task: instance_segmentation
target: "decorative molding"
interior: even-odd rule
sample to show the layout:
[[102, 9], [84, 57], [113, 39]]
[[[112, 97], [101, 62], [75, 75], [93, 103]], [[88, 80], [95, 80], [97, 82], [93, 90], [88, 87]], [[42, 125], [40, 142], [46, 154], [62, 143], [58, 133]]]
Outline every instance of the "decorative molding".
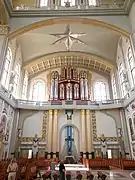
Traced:
[[[48, 111], [44, 111], [43, 114], [42, 130], [42, 137], [38, 137], [39, 141], [39, 142], [46, 141], [47, 141], [47, 129], [48, 115]], [[27, 142], [33, 142], [34, 137], [22, 137], [21, 139], [22, 143]]]
[[62, 53], [48, 56], [44, 57], [38, 59], [33, 62], [29, 63], [29, 64], [25, 66], [24, 65], [25, 71], [26, 69], [30, 77], [40, 72], [51, 69], [56, 68], [64, 67], [69, 65], [80, 68], [85, 68], [89, 70], [90, 69], [96, 70], [105, 73], [106, 75], [110, 75], [110, 73], [113, 67], [114, 66], [106, 62], [95, 56], [89, 55], [83, 53], [83, 54], [79, 52], [65, 52], [67, 53]]
[[[92, 112], [91, 116], [92, 114], [92, 127], [93, 137], [93, 141], [95, 141], [100, 142], [102, 137], [97, 137], [97, 132], [96, 119], [96, 114], [95, 113], [97, 112], [93, 111]], [[113, 142], [118, 141], [118, 137], [105, 137], [106, 139], [106, 141]]]
[[7, 35], [8, 34], [10, 29], [9, 26], [5, 25], [0, 25], [0, 35]]

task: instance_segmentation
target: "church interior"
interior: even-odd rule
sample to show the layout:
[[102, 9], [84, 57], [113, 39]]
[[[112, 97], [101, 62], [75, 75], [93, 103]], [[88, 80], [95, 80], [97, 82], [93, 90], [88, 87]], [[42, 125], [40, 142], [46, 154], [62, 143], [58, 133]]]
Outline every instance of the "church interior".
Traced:
[[[100, 169], [113, 167], [121, 169], [126, 169], [130, 170], [135, 168], [135, 60], [135, 0], [0, 0], [0, 160], [0, 167], [7, 167], [3, 163], [14, 157], [20, 162], [34, 163], [41, 164], [46, 167], [50, 163], [64, 160], [68, 164], [77, 164], [81, 161], [85, 169], [94, 169], [95, 167]], [[125, 175], [125, 180], [129, 179], [128, 174], [134, 180], [135, 174], [133, 171]], [[0, 169], [0, 178], [5, 178], [5, 172]], [[119, 173], [120, 177], [113, 177], [113, 179], [120, 179], [124, 178]]]

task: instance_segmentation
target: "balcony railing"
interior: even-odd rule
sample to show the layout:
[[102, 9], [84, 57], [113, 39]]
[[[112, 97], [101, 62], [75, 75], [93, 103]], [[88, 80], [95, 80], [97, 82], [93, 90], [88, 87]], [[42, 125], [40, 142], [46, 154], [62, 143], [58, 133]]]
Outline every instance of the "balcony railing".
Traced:
[[82, 100], [84, 101], [78, 100], [71, 100], [67, 101], [61, 100], [63, 101], [58, 100], [54, 101], [45, 101], [41, 102], [26, 100], [17, 100], [16, 106], [17, 108], [38, 109], [107, 109], [118, 108], [123, 107], [123, 100], [121, 99], [118, 99], [114, 100], [108, 100], [100, 102], [92, 101], [87, 100], [89, 101]]
[[[20, 4], [13, 4], [14, 11], [15, 10], [47, 10], [66, 10], [83, 9], [115, 9], [119, 9], [124, 7], [124, 0], [107, 0], [109, 1], [101, 0], [97, 0], [96, 6], [95, 4], [91, 4], [90, 5], [89, 0], [81, 0], [83, 1], [77, 0], [75, 1], [75, 5], [73, 6], [71, 6], [69, 2], [72, 2], [69, 0], [65, 0], [65, 6], [61, 6], [61, 1], [59, 0], [48, 0], [47, 2], [47, 6], [43, 6], [41, 7], [39, 2], [38, 0], [36, 4], [26, 4], [24, 0], [20, 0], [19, 3]], [[68, 6], [67, 4], [66, 2], [68, 2]]]

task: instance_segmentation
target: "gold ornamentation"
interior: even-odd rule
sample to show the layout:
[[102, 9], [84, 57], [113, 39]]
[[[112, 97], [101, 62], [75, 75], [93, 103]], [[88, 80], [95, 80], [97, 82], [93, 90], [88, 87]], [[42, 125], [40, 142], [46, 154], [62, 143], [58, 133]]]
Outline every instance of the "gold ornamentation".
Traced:
[[9, 26], [4, 25], [0, 25], [0, 35], [7, 35], [8, 34], [10, 29], [9, 30]]
[[[44, 111], [43, 114], [42, 130], [42, 137], [38, 137], [39, 141], [46, 141], [47, 135], [47, 129], [48, 115], [48, 111]], [[33, 142], [34, 137], [22, 137], [21, 141], [24, 142]]]
[[[97, 112], [93, 111], [92, 112], [92, 125], [93, 137], [93, 141], [95, 141], [100, 142], [103, 137], [101, 136], [102, 137], [97, 137], [97, 132], [96, 119], [96, 114], [95, 113]], [[106, 139], [106, 141], [112, 142], [117, 141], [120, 139], [117, 137], [105, 137]]]

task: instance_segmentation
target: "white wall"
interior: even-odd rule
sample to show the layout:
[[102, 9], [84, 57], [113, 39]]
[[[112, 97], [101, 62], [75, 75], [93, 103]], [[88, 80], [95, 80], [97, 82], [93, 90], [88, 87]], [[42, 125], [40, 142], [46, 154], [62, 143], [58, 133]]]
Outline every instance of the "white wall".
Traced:
[[39, 137], [43, 136], [42, 135], [42, 128], [43, 116], [43, 112], [39, 112], [25, 119], [23, 127], [23, 131], [22, 136], [25, 137], [34, 137], [36, 133], [38, 136]]
[[100, 137], [101, 137], [102, 133], [103, 134], [107, 137], [117, 137], [116, 128], [115, 120], [111, 117], [106, 115], [106, 114], [103, 113], [99, 111], [96, 111], [96, 116], [97, 132], [97, 136]]
[[131, 9], [129, 16], [129, 20], [131, 25], [131, 34], [133, 35], [131, 35], [133, 39], [134, 49], [135, 47], [135, 19], [134, 21], [135, 13], [135, 2], [134, 2]]

